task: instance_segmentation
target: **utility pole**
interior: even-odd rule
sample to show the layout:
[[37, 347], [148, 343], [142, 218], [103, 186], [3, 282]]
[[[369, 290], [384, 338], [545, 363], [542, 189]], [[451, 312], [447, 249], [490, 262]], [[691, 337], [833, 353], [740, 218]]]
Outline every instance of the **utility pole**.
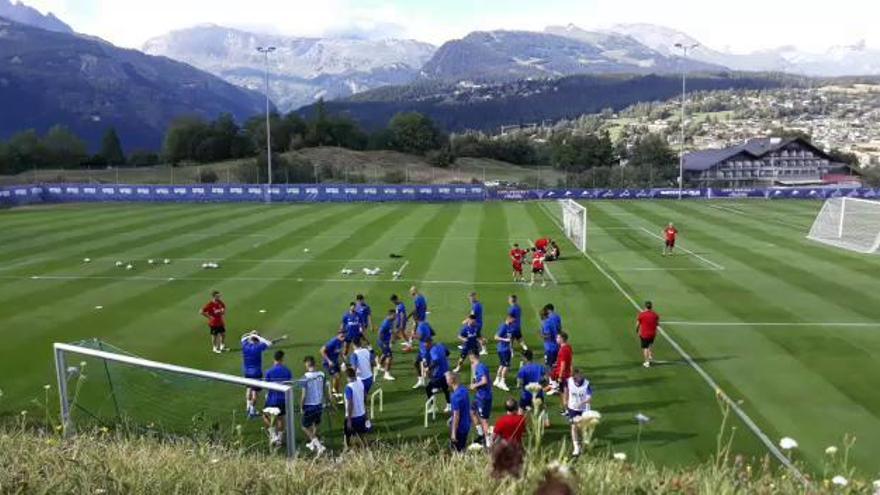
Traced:
[[688, 45], [677, 43], [674, 46], [682, 51], [681, 67], [682, 73], [682, 90], [681, 105], [680, 128], [680, 148], [679, 171], [679, 188], [678, 199], [681, 200], [683, 196], [683, 183], [684, 161], [685, 129], [686, 84], [686, 79], [687, 71], [686, 64], [688, 51], [695, 49], [700, 45], [696, 43]]
[[267, 169], [267, 184], [271, 186], [272, 184], [272, 163], [271, 140], [270, 113], [270, 103], [269, 64], [269, 54], [275, 51], [277, 47], [271, 46], [262, 47], [257, 47], [257, 51], [265, 55], [265, 86], [266, 108], [266, 123]]

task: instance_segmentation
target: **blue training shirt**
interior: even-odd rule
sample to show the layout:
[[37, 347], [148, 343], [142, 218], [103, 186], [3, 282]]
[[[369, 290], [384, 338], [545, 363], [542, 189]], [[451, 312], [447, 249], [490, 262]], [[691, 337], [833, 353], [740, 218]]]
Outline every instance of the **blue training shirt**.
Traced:
[[[511, 328], [506, 322], [502, 322], [497, 332], [496, 331], [496, 336], [503, 338], [511, 338]], [[510, 342], [502, 341], [497, 341], [497, 352], [511, 352], [511, 346]]]
[[467, 339], [464, 343], [465, 349], [478, 349], [478, 327], [466, 324], [460, 329], [459, 336]]
[[544, 346], [545, 350], [551, 351], [559, 349], [556, 340], [558, 334], [558, 330], [553, 322], [549, 317], [542, 322], [541, 334], [544, 340]]
[[[282, 364], [276, 364], [268, 370], [265, 376], [265, 381], [272, 382], [288, 382], [292, 380], [292, 373], [287, 367]], [[266, 404], [277, 404], [284, 403], [284, 393], [279, 391], [269, 390], [267, 395]]]
[[393, 331], [393, 321], [386, 318], [383, 321], [379, 329], [378, 334], [378, 339], [380, 343], [385, 344], [390, 344], [391, 339]]
[[562, 331], [562, 322], [561, 318], [557, 312], [553, 311], [548, 316], [548, 318], [552, 323], [557, 333]]
[[463, 384], [459, 384], [452, 394], [450, 402], [451, 402], [452, 410], [459, 412], [459, 422], [457, 432], [459, 435], [468, 433], [471, 425], [470, 408], [470, 404], [468, 390]]
[[446, 348], [442, 343], [438, 343], [431, 348], [429, 352], [429, 361], [431, 369], [431, 375], [433, 379], [438, 379], [445, 378], [445, 373], [450, 369], [447, 357], [448, 356], [448, 352]]
[[365, 302], [355, 306], [355, 311], [358, 317], [360, 323], [363, 328], [367, 328], [369, 318], [371, 315], [371, 309], [369, 305]]
[[424, 295], [419, 294], [414, 297], [414, 310], [417, 318], [421, 320], [425, 320], [427, 316], [427, 301]]
[[480, 400], [491, 400], [492, 396], [492, 381], [490, 375], [489, 369], [484, 363], [480, 362], [474, 370], [474, 377], [473, 382], [474, 384], [479, 383], [484, 376], [487, 380], [486, 384], [481, 386], [476, 389], [476, 398]]
[[356, 336], [361, 334], [361, 327], [362, 327], [359, 316], [355, 313], [346, 312], [343, 316], [341, 320], [342, 326], [345, 332], [348, 337]]
[[327, 356], [333, 363], [337, 362], [343, 347], [343, 342], [338, 339], [339, 338], [334, 337], [329, 341], [325, 344], [325, 348]]
[[257, 374], [262, 374], [263, 365], [262, 364], [262, 358], [263, 352], [269, 348], [269, 345], [264, 342], [253, 342], [248, 340], [242, 343], [243, 371], [244, 375]]
[[476, 318], [477, 328], [482, 330], [483, 324], [483, 307], [481, 301], [474, 301], [472, 304], [471, 312]]
[[397, 328], [404, 328], [406, 323], [407, 317], [406, 308], [405, 304], [401, 301], [396, 305], [395, 310], [395, 324]]
[[514, 318], [511, 330], [514, 331], [521, 330], [521, 307], [517, 304], [513, 304], [509, 306], [508, 315]]

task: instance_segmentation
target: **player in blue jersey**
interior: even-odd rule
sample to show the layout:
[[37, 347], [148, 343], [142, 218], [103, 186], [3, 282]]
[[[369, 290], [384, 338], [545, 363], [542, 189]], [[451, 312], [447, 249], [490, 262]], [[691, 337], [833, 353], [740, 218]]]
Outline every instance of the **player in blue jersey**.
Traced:
[[351, 344], [354, 340], [359, 339], [363, 336], [363, 327], [360, 318], [357, 313], [357, 307], [355, 302], [350, 302], [348, 311], [342, 316], [340, 326], [340, 331], [344, 332], [345, 336], [345, 343], [343, 355], [347, 357], [350, 352], [350, 348]]
[[[523, 353], [525, 362], [517, 374], [517, 385], [521, 390], [520, 407], [525, 410], [531, 410], [533, 403], [533, 393], [527, 389], [534, 384], [544, 385], [546, 374], [546, 368], [542, 365], [533, 362], [533, 354], [529, 349]], [[543, 390], [537, 392], [537, 397], [543, 399], [544, 395]]]
[[[286, 409], [285, 394], [280, 391], [270, 390], [267, 394], [264, 410], [264, 421], [269, 433], [270, 446], [280, 446], [282, 442], [282, 434], [284, 430], [284, 417], [286, 413]], [[284, 356], [284, 352], [279, 350], [274, 353], [274, 365], [266, 372], [265, 381], [276, 383], [286, 383], [292, 381], [293, 377], [291, 371], [283, 364]]]
[[419, 350], [414, 363], [417, 371], [418, 381], [412, 388], [415, 389], [423, 387], [427, 384], [427, 378], [428, 366], [430, 362], [429, 352], [432, 345], [435, 333], [433, 329], [427, 321], [421, 321], [416, 328], [416, 336], [419, 342]]
[[450, 369], [448, 360], [449, 352], [447, 348], [441, 343], [437, 343], [430, 348], [429, 355], [429, 381], [425, 387], [426, 395], [429, 398], [438, 392], [443, 392], [446, 403], [446, 412], [450, 411], [450, 393], [446, 378], [446, 374]]
[[381, 324], [378, 333], [377, 346], [379, 353], [376, 357], [376, 375], [381, 371], [384, 371], [383, 379], [387, 381], [394, 381], [395, 379], [390, 373], [393, 358], [392, 347], [392, 339], [394, 330], [394, 326], [397, 313], [395, 309], [390, 309]]
[[[243, 366], [242, 367], [243, 377], [258, 380], [263, 380], [262, 354], [276, 342], [282, 340], [286, 339], [286, 336], [273, 341], [260, 336], [257, 331], [252, 331], [241, 337]], [[249, 387], [246, 392], [246, 410], [248, 417], [254, 417], [258, 416], [256, 406], [259, 393], [262, 389]]]
[[511, 294], [508, 299], [509, 305], [507, 315], [513, 318], [513, 322], [511, 326], [511, 341], [512, 347], [520, 346], [523, 351], [528, 349], [523, 339], [522, 330], [522, 310], [518, 303], [518, 298], [515, 294]]
[[301, 397], [302, 411], [301, 427], [303, 431], [310, 440], [306, 445], [309, 450], [321, 455], [326, 449], [318, 437], [318, 428], [321, 422], [324, 400], [325, 378], [324, 373], [317, 369], [315, 360], [312, 356], [308, 356], [304, 359], [305, 371], [303, 378], [303, 385]]
[[330, 378], [331, 382], [331, 392], [335, 398], [341, 398], [341, 392], [340, 388], [341, 384], [340, 375], [341, 368], [339, 359], [343, 349], [345, 338], [345, 332], [339, 331], [336, 336], [328, 341], [320, 350], [323, 368]]
[[355, 310], [360, 322], [363, 333], [375, 331], [372, 318], [372, 312], [370, 307], [366, 302], [364, 294], [357, 294], [355, 300], [356, 308]]
[[395, 294], [393, 294], [390, 299], [394, 307], [394, 334], [396, 339], [404, 343], [407, 341], [406, 327], [408, 316], [407, 317], [406, 307], [402, 300]]
[[512, 357], [511, 340], [512, 342], [511, 332], [515, 321], [513, 316], [508, 315], [495, 334], [494, 339], [497, 343], [497, 351], [499, 359], [499, 365], [493, 385], [505, 391], [509, 391], [506, 381], [506, 375], [511, 364]]
[[427, 320], [428, 310], [427, 298], [422, 294], [421, 294], [416, 286], [412, 286], [410, 289], [410, 293], [413, 298], [413, 310], [408, 317], [413, 320], [413, 330], [409, 337], [408, 341], [404, 346], [410, 349], [412, 348], [413, 340], [416, 334], [419, 324]]
[[366, 347], [366, 339], [360, 339], [353, 341], [354, 350], [349, 358], [351, 367], [355, 369], [358, 379], [363, 382], [365, 393], [369, 393], [374, 380], [372, 365], [374, 359], [372, 355], [372, 351]]
[[475, 393], [471, 412], [473, 421], [476, 426], [477, 437], [475, 443], [481, 446], [489, 447], [488, 438], [489, 425], [488, 421], [490, 417], [492, 408], [492, 386], [490, 383], [490, 374], [489, 369], [485, 364], [480, 361], [480, 353], [472, 351], [469, 356], [473, 379], [469, 389]]
[[479, 332], [478, 329], [476, 315], [470, 314], [464, 322], [462, 327], [459, 332], [458, 336], [460, 353], [460, 357], [454, 370], [456, 373], [460, 372], [462, 364], [467, 358], [471, 351], [480, 352]]
[[352, 447], [352, 439], [357, 438], [360, 444], [364, 444], [365, 440], [364, 436], [371, 431], [371, 425], [367, 415], [364, 386], [362, 381], [357, 378], [356, 372], [352, 367], [346, 370], [347, 383], [344, 392], [345, 415], [344, 432], [345, 446], [348, 448]]
[[452, 416], [450, 422], [450, 440], [451, 448], [457, 452], [462, 452], [466, 446], [471, 424], [471, 416], [469, 395], [467, 387], [460, 382], [460, 377], [457, 373], [449, 372], [446, 376], [448, 387], [454, 390], [451, 401], [451, 408]]
[[541, 319], [541, 324], [540, 337], [542, 338], [544, 347], [544, 355], [545, 367], [554, 368], [558, 355], [559, 349], [557, 342], [558, 331], [554, 320], [550, 318], [549, 310], [545, 307], [540, 313]]
[[483, 304], [479, 301], [477, 292], [471, 292], [468, 297], [471, 307], [470, 315], [474, 315], [476, 320], [478, 340], [480, 345], [480, 355], [487, 355], [486, 345], [485, 340], [482, 335], [483, 321]]
[[554, 304], [549, 303], [544, 306], [544, 308], [547, 312], [548, 316], [552, 323], [555, 328], [556, 333], [563, 332], [562, 320], [560, 315], [555, 309]]

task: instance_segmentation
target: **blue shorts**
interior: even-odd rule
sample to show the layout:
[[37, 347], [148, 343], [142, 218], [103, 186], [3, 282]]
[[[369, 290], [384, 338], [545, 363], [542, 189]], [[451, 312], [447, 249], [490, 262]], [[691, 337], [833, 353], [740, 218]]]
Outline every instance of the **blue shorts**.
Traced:
[[554, 349], [549, 349], [549, 350], [545, 348], [544, 358], [545, 360], [545, 365], [549, 367], [553, 367], [557, 361], [558, 353], [559, 352], [558, 348]]
[[512, 351], [509, 350], [505, 351], [500, 351], [499, 349], [498, 353], [500, 364], [500, 366], [506, 367], [510, 367], [511, 362], [512, 358]]
[[[244, 377], [250, 379], [259, 380], [263, 380], [263, 375], [262, 370], [256, 369], [244, 369]], [[258, 387], [247, 387], [256, 392], [260, 392], [262, 389]]]
[[482, 324], [478, 324], [476, 334], [478, 338], [482, 338]]
[[517, 328], [518, 329], [513, 329], [511, 330], [509, 335], [511, 339], [515, 339], [520, 340], [522, 339], [522, 333], [521, 329]]
[[320, 425], [323, 408], [319, 405], [303, 405], [303, 416], [301, 421], [302, 427], [307, 428], [314, 426]]
[[459, 452], [463, 452], [466, 448], [468, 437], [469, 430], [456, 432], [456, 439], [454, 442], [450, 440], [450, 445], [452, 450]]
[[350, 332], [352, 333], [347, 333], [345, 337], [345, 343], [351, 343], [355, 341], [355, 340], [359, 340], [362, 336], [362, 332]]
[[392, 347], [390, 343], [379, 342], [378, 346], [381, 352], [381, 358], [392, 358]]
[[364, 389], [364, 394], [366, 395], [370, 390], [373, 384], [374, 380], [372, 376], [367, 378], [361, 379]]
[[367, 415], [362, 415], [362, 416], [351, 418], [351, 428], [349, 428], [347, 419], [344, 424], [344, 433], [346, 437], [349, 437], [356, 434], [365, 434], [370, 432], [370, 428], [367, 424]]
[[472, 411], [480, 418], [488, 420], [491, 416], [492, 404], [492, 398], [490, 397], [486, 399], [475, 398], [472, 404]]
[[584, 414], [586, 412], [584, 411], [578, 411], [570, 409], [567, 409], [566, 413], [566, 417], [568, 418], [570, 423], [573, 423], [575, 419], [576, 418]]
[[463, 344], [461, 347], [461, 358], [466, 358], [470, 353], [475, 352], [479, 352], [479, 344], [475, 343], [473, 344]]
[[331, 364], [328, 365], [326, 361], [324, 361], [323, 366], [324, 370], [331, 376], [334, 376], [340, 373], [340, 369], [339, 362], [335, 361]]
[[[531, 408], [533, 403], [533, 395], [527, 391], [523, 391], [521, 397], [519, 401], [520, 408], [524, 409]], [[543, 391], [542, 393], [537, 394], [538, 398], [543, 399]]]

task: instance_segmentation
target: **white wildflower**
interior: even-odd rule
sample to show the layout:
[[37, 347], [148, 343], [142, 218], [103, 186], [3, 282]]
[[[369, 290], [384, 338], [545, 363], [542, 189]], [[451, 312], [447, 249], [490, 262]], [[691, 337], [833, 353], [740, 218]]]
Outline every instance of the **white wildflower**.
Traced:
[[832, 456], [836, 454], [838, 452], [838, 448], [835, 446], [830, 446], [825, 449], [825, 454]]
[[844, 487], [848, 485], [848, 480], [844, 477], [840, 475], [838, 475], [832, 478], [832, 482], [834, 485]]
[[798, 448], [798, 443], [793, 439], [789, 437], [783, 437], [779, 442], [779, 446], [784, 450], [792, 450]]
[[640, 424], [646, 424], [651, 421], [651, 418], [641, 413], [637, 413], [635, 417], [636, 421]]
[[628, 456], [624, 453], [622, 452], [618, 452], [613, 454], [613, 458], [618, 461], [626, 461], [627, 457]]

